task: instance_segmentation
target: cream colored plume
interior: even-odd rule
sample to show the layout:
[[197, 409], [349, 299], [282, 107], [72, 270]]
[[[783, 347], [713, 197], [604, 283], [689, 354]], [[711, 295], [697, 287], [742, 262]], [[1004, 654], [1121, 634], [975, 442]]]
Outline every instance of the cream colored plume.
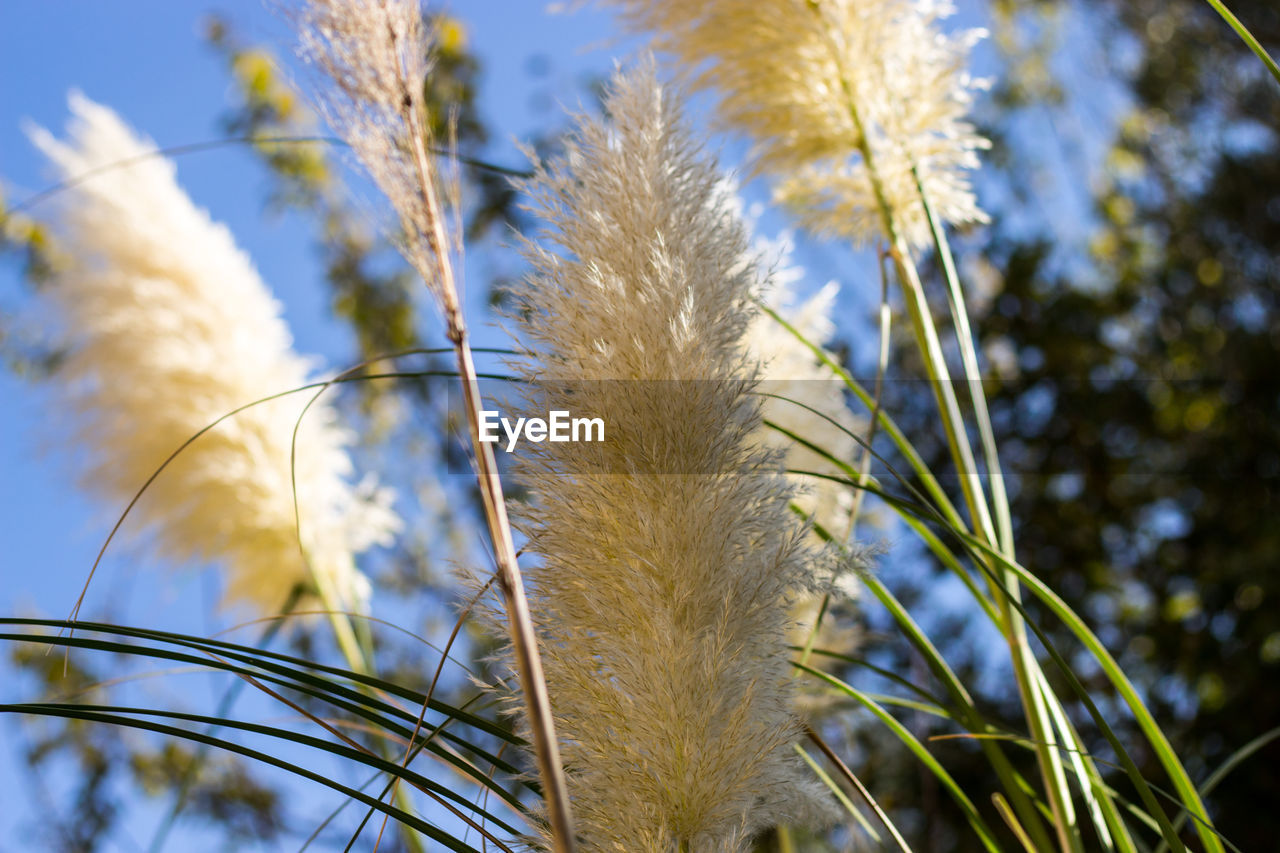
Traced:
[[395, 210], [401, 229], [400, 250], [437, 298], [449, 299], [440, 275], [440, 255], [451, 251], [430, 194], [438, 191], [439, 178], [434, 158], [426, 155], [428, 128], [422, 86], [435, 52], [435, 32], [425, 27], [418, 0], [296, 0], [283, 6], [291, 11], [298, 29], [301, 55], [328, 79], [314, 87], [318, 105], [331, 129], [343, 138]]
[[[174, 166], [107, 109], [73, 93], [68, 141], [62, 143], [40, 128], [30, 136], [67, 181], [91, 175], [65, 192], [57, 221], [69, 262], [46, 290], [66, 353], [54, 377], [76, 417], [76, 436], [86, 453], [85, 484], [120, 511], [170, 454], [199, 431], [235, 409], [306, 384], [309, 364], [295, 353], [280, 309], [227, 229], [193, 204], [176, 182]], [[291, 437], [311, 391], [249, 407], [197, 439], [150, 485], [125, 530], [145, 528], [160, 557], [180, 564], [218, 563], [225, 571], [225, 596], [274, 614], [298, 584], [342, 608], [363, 609], [369, 594], [367, 579], [355, 568], [354, 555], [375, 544], [386, 544], [400, 523], [390, 508], [390, 493], [367, 482], [351, 486], [350, 434], [337, 425], [333, 410], [322, 398], [301, 418], [296, 443], [296, 510], [309, 566], [300, 549], [291, 474]]]
[[864, 241], [884, 235], [884, 221], [861, 143], [870, 150], [884, 199], [906, 241], [914, 247], [930, 242], [929, 229], [912, 170], [916, 169], [941, 221], [957, 224], [985, 220], [970, 187], [968, 173], [979, 165], [976, 152], [989, 145], [965, 119], [977, 84], [965, 71], [969, 50], [980, 31], [942, 35], [936, 24], [953, 10], [941, 0], [600, 0], [620, 9], [630, 26], [653, 33], [655, 47], [672, 56], [691, 73], [694, 85], [719, 92], [719, 115], [724, 124], [753, 138], [761, 168], [777, 176], [777, 195], [811, 228]]
[[844, 399], [844, 382], [805, 342], [821, 348], [829, 344], [836, 330], [832, 315], [839, 287], [834, 280], [803, 301], [796, 300], [795, 285], [803, 276], [803, 270], [791, 264], [792, 244], [786, 235], [774, 240], [757, 239], [755, 246], [768, 273], [764, 302], [805, 338], [804, 342], [765, 311], [758, 313], [745, 340], [750, 354], [759, 361], [764, 418], [787, 433], [764, 425], [760, 434], [764, 444], [784, 451], [786, 467], [793, 472], [789, 476], [797, 486], [796, 504], [840, 543], [847, 537], [853, 500], [853, 488], [822, 476], [849, 479], [839, 465], [785, 433], [792, 434], [820, 448], [842, 462], [856, 468], [860, 446], [854, 436], [865, 433], [865, 423], [851, 412]]
[[657, 853], [742, 851], [763, 827], [812, 821], [820, 802], [791, 746], [796, 737], [787, 637], [789, 599], [811, 583], [812, 559], [802, 527], [787, 507], [791, 494], [778, 453], [760, 446], [761, 398], [751, 393], [760, 375], [745, 338], [755, 322], [758, 273], [750, 262], [746, 232], [720, 190], [714, 166], [688, 135], [673, 94], [657, 83], [651, 63], [616, 77], [606, 95], [607, 122], [583, 117], [564, 157], [543, 167], [525, 187], [545, 225], [540, 246], [528, 249], [535, 272], [516, 292], [514, 317], [531, 411], [565, 410], [605, 420], [605, 442], [526, 444], [516, 472], [532, 497], [518, 516], [528, 540], [526, 574], [582, 850]]
[[[820, 448], [844, 464], [856, 469], [861, 446], [853, 436], [867, 434], [866, 422], [851, 411], [845, 402], [843, 381], [796, 335], [767, 313], [760, 312], [747, 335], [748, 349], [760, 363], [763, 418], [786, 432], [764, 425], [757, 436], [767, 446], [780, 449], [797, 493], [792, 502], [837, 542], [846, 543], [851, 531], [854, 487], [829, 478], [850, 479], [847, 470], [791, 435]], [[838, 286], [833, 280], [804, 301], [796, 301], [793, 284], [803, 278], [803, 270], [791, 264], [792, 242], [785, 236], [773, 241], [756, 240], [771, 270], [772, 288], [764, 302], [815, 347], [826, 346], [836, 332], [832, 314]], [[823, 591], [800, 596], [791, 609], [792, 627], [789, 636], [793, 643], [852, 655], [859, 642], [859, 632], [837, 625], [829, 609], [815, 638], [810, 635], [822, 609], [833, 605], [828, 594], [846, 603], [857, 598], [860, 586], [856, 571], [867, 557], [860, 548], [855, 560], [839, 560], [832, 551]], [[829, 661], [820, 658], [812, 663], [822, 665]], [[813, 542], [821, 541], [815, 529]]]

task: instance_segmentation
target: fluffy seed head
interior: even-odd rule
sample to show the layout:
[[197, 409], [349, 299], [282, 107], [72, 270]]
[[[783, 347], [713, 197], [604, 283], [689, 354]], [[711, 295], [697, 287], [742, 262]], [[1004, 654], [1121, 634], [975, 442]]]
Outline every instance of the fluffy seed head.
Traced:
[[437, 176], [433, 159], [419, 156], [411, 136], [427, 134], [425, 119], [419, 128], [412, 123], [425, 118], [422, 87], [434, 49], [432, 35], [424, 24], [417, 0], [299, 0], [289, 7], [299, 33], [301, 54], [328, 79], [314, 88], [320, 109], [331, 128], [351, 146], [352, 150], [395, 210], [401, 224], [401, 251], [437, 297], [440, 292], [437, 252], [449, 251], [437, 242], [434, 219], [438, 216], [423, 191], [429, 186], [434, 193]]
[[[785, 237], [772, 241], [756, 240], [770, 264], [773, 287], [764, 300], [785, 321], [804, 337], [804, 342], [766, 311], [759, 314], [747, 334], [748, 349], [760, 364], [763, 418], [786, 432], [764, 425], [757, 436], [765, 446], [779, 449], [797, 491], [792, 502], [839, 543], [848, 539], [854, 500], [853, 487], [829, 478], [849, 479], [849, 473], [827, 455], [855, 468], [860, 446], [853, 436], [866, 434], [866, 422], [851, 411], [844, 400], [844, 383], [808, 344], [824, 347], [834, 335], [833, 308], [839, 286], [832, 281], [806, 300], [796, 301], [792, 285], [803, 277], [803, 270], [791, 265], [791, 241]], [[821, 591], [799, 596], [791, 610], [792, 624], [790, 636], [794, 644], [806, 646], [817, 617], [832, 594], [842, 603], [857, 598], [859, 587], [855, 571], [863, 558], [841, 560], [830, 550], [830, 574], [818, 573], [832, 583]], [[839, 628], [828, 611], [816, 639], [816, 647], [852, 654], [859, 640], [856, 632]], [[816, 546], [821, 540], [815, 528], [812, 539]], [[821, 453], [802, 442], [808, 442], [825, 451]]]
[[810, 228], [863, 241], [883, 234], [882, 216], [861, 146], [865, 138], [888, 205], [909, 245], [920, 246], [931, 240], [912, 170], [914, 166], [941, 220], [955, 224], [984, 221], [969, 185], [968, 172], [978, 166], [977, 152], [989, 145], [964, 118], [978, 84], [964, 72], [969, 49], [980, 34], [977, 30], [944, 35], [935, 26], [953, 10], [944, 0], [710, 0], [694, 3], [677, 0], [601, 0], [620, 9], [630, 26], [653, 33], [655, 46], [689, 69], [694, 86], [718, 90], [720, 120], [754, 139], [760, 167], [779, 176], [776, 193]]
[[828, 344], [836, 331], [832, 316], [838, 285], [832, 281], [804, 301], [797, 301], [793, 285], [803, 277], [803, 270], [791, 264], [791, 242], [786, 236], [774, 241], [756, 240], [762, 259], [766, 261], [772, 288], [764, 296], [765, 303], [804, 337], [803, 341], [766, 312], [758, 313], [745, 338], [748, 351], [760, 364], [763, 418], [786, 432], [764, 426], [759, 436], [764, 444], [783, 451], [786, 467], [795, 473], [787, 475], [798, 485], [795, 503], [840, 542], [846, 536], [853, 499], [853, 488], [822, 476], [848, 477], [836, 463], [786, 434], [796, 435], [848, 465], [854, 461], [860, 447], [853, 436], [865, 430], [865, 425], [851, 412], [845, 402], [843, 381], [804, 342], [821, 347]]
[[815, 801], [790, 746], [796, 735], [786, 641], [788, 597], [810, 579], [804, 532], [786, 506], [791, 494], [777, 454], [759, 445], [761, 399], [751, 393], [759, 375], [744, 339], [754, 320], [757, 274], [748, 258], [745, 229], [726, 203], [713, 166], [690, 139], [673, 98], [647, 65], [616, 77], [606, 97], [607, 122], [583, 117], [564, 157], [544, 167], [525, 188], [546, 225], [542, 247], [528, 247], [535, 274], [516, 291], [516, 319], [530, 411], [561, 409], [605, 418], [605, 442], [527, 444], [517, 472], [533, 498], [518, 514], [533, 562], [526, 565], [527, 590], [536, 622], [579, 835], [587, 851], [739, 851], [764, 826], [810, 820]]
[[[76, 437], [87, 454], [86, 485], [121, 510], [169, 455], [199, 431], [236, 408], [305, 384], [308, 364], [291, 350], [291, 337], [275, 302], [225, 227], [215, 223], [176, 184], [174, 166], [106, 108], [72, 94], [70, 139], [62, 143], [40, 128], [30, 134], [66, 180], [99, 172], [66, 192], [57, 222], [67, 263], [47, 289], [66, 353], [54, 377], [76, 416]], [[359, 608], [368, 596], [368, 582], [354, 567], [353, 554], [388, 540], [400, 523], [389, 507], [391, 495], [369, 482], [355, 489], [345, 479], [353, 469], [346, 448], [352, 437], [336, 425], [334, 413], [322, 398], [300, 421], [296, 449], [297, 511], [308, 561], [300, 552], [291, 478], [291, 435], [310, 394], [302, 393], [248, 408], [197, 439], [166, 468], [133, 511], [163, 558], [181, 563], [219, 562], [226, 568], [225, 596], [276, 613], [296, 585], [326, 585], [342, 607]]]

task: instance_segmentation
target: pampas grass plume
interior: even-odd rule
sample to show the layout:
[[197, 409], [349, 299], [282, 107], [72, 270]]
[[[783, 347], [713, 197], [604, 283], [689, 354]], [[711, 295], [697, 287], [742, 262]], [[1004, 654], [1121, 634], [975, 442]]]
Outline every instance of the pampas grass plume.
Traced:
[[416, 156], [429, 139], [412, 140], [413, 133], [424, 137], [428, 132], [422, 86], [434, 54], [434, 34], [424, 23], [417, 0], [298, 0], [285, 6], [299, 31], [300, 52], [326, 79], [313, 89], [320, 110], [328, 123], [348, 144], [397, 214], [401, 230], [400, 249], [437, 299], [449, 301], [451, 285], [442, 281], [440, 256], [450, 250], [430, 193], [435, 193], [438, 176], [434, 158]]
[[534, 560], [526, 571], [581, 844], [586, 851], [740, 851], [764, 827], [813, 817], [816, 799], [791, 747], [798, 730], [791, 714], [787, 600], [809, 581], [810, 558], [802, 527], [787, 507], [791, 494], [777, 453], [762, 448], [755, 436], [761, 422], [757, 362], [748, 355], [745, 337], [754, 320], [757, 279], [743, 226], [727, 204], [713, 165], [689, 137], [674, 99], [647, 64], [615, 78], [606, 96], [607, 121], [583, 117], [564, 157], [541, 168], [525, 188], [546, 225], [544, 248], [528, 247], [535, 274], [513, 295], [530, 410], [564, 409], [601, 415], [607, 422], [605, 442], [529, 444], [516, 473], [533, 494], [518, 518]]
[[811, 229], [864, 242], [883, 235], [883, 218], [861, 146], [864, 141], [872, 153], [887, 205], [910, 246], [930, 244], [930, 231], [911, 168], [915, 166], [940, 220], [954, 224], [986, 221], [969, 186], [968, 172], [978, 166], [977, 152], [989, 145], [965, 119], [975, 89], [983, 85], [964, 72], [970, 48], [982, 32], [975, 30], [943, 35], [936, 24], [954, 10], [943, 0], [709, 0], [601, 0], [619, 9], [632, 28], [652, 32], [655, 46], [691, 70], [694, 86], [719, 91], [718, 113], [724, 124], [753, 138], [761, 168], [778, 176], [777, 195]]
[[[73, 93], [68, 141], [62, 142], [38, 127], [30, 135], [66, 180], [97, 172], [66, 191], [57, 222], [68, 259], [47, 292], [66, 354], [54, 376], [63, 399], [76, 415], [76, 437], [88, 458], [83, 481], [114, 508], [122, 508], [174, 450], [212, 422], [235, 409], [307, 383], [309, 364], [295, 353], [279, 307], [227, 230], [192, 203], [175, 181], [175, 167], [106, 108]], [[322, 398], [297, 425], [296, 470], [291, 470], [291, 436], [310, 394], [302, 393], [251, 406], [196, 440], [156, 479], [133, 511], [162, 558], [178, 563], [218, 562], [225, 570], [225, 597], [275, 614], [299, 584], [344, 608], [363, 609], [369, 594], [368, 582], [355, 566], [353, 556], [374, 544], [386, 544], [400, 523], [390, 508], [391, 494], [370, 482], [351, 486], [350, 436]], [[295, 478], [301, 549], [293, 499]]]

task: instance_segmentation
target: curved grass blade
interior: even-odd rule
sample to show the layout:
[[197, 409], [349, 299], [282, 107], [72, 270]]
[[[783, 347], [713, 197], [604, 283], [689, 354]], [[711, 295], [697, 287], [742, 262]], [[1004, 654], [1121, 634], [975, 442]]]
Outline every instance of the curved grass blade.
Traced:
[[[251, 135], [206, 140], [161, 148], [142, 154], [106, 163], [54, 184], [24, 199], [9, 210], [10, 215], [25, 211], [61, 193], [77, 187], [97, 176], [111, 171], [129, 167], [156, 157], [173, 157], [238, 145], [311, 144], [318, 143], [348, 148], [345, 140], [327, 136], [259, 136]], [[438, 154], [446, 154], [467, 166], [514, 178], [531, 178], [531, 173], [492, 163], [445, 149], [433, 150]], [[0, 212], [0, 222], [4, 218]]]
[[[190, 789], [195, 780], [197, 772], [209, 748], [202, 744], [197, 750], [192, 762], [185, 770], [174, 794], [169, 809], [153, 834], [148, 849], [149, 853], [160, 853], [170, 832], [186, 804]], [[281, 618], [272, 620], [267, 624], [257, 644], [260, 649], [269, 645], [284, 624], [284, 619], [291, 611], [302, 595], [301, 587], [295, 586], [280, 611]], [[244, 681], [238, 680], [227, 689], [220, 700], [214, 715], [218, 718], [226, 717], [245, 685]], [[218, 729], [215, 725], [206, 732], [212, 736]]]
[[156, 717], [236, 730], [292, 742], [301, 746], [330, 753], [344, 759], [356, 761], [388, 775], [403, 779], [425, 793], [431, 794], [438, 799], [451, 800], [483, 815], [505, 831], [514, 834], [520, 831], [497, 817], [474, 806], [468, 798], [446, 786], [410, 769], [404, 768], [367, 749], [350, 746], [283, 728], [227, 718], [151, 708], [59, 703], [37, 703], [0, 704], [0, 712], [41, 713], [46, 710], [55, 711], [82, 711], [114, 716], [119, 718]]
[[762, 305], [761, 309], [812, 351], [816, 359], [831, 369], [870, 412], [876, 412], [879, 425], [891, 439], [945, 516], [962, 529], [969, 529], [929, 468], [913, 445], [893, 419], [882, 407], [876, 406], [874, 395], [869, 392], [845, 369], [821, 348], [808, 341], [796, 328], [767, 305]]
[[[1088, 649], [1127, 704], [1173, 782], [1184, 807], [1197, 822], [1197, 832], [1209, 853], [1224, 853], [1222, 843], [1182, 765], [1127, 676], [1088, 627], [1063, 601], [1037, 578], [1014, 560], [1009, 560], [985, 543], [967, 533], [952, 529], [953, 533], [977, 556], [977, 551], [986, 554], [1012, 573], [1043, 603], [1049, 608]], [[1021, 602], [1010, 600], [1010, 605], [1018, 610], [1063, 674], [1119, 757], [1124, 768], [1172, 849], [1185, 850], [1167, 817], [1156, 801], [1151, 787], [1068, 664], [1039, 627], [1030, 621]], [[910, 503], [882, 494], [881, 498], [906, 511], [917, 511]], [[978, 559], [984, 571], [991, 571]]]
[[[0, 713], [12, 712], [104, 723], [143, 730], [206, 744], [276, 767], [325, 786], [388, 814], [401, 823], [420, 832], [457, 853], [481, 853], [424, 820], [383, 803], [356, 789], [343, 785], [324, 775], [307, 769], [272, 754], [256, 750], [236, 743], [183, 728], [115, 714], [105, 711], [88, 710], [81, 706], [45, 706], [35, 704], [0, 704]], [[148, 713], [156, 713], [148, 709], [142, 709]]]
[[[1033, 623], [1029, 622], [1025, 607], [1021, 602], [1009, 600], [1010, 606], [1016, 608], [1067, 678], [1073, 689], [1082, 700], [1091, 716], [1116, 751], [1122, 762], [1122, 766], [1139, 792], [1146, 807], [1152, 810], [1154, 819], [1159, 823], [1162, 832], [1175, 850], [1186, 850], [1178, 840], [1167, 817], [1159, 807], [1150, 785], [1141, 774], [1122, 744], [1093, 702], [1087, 691], [1075, 676], [1067, 663], [1056, 650], [1042, 630]], [[1062, 610], [1069, 614], [1072, 620], [1068, 626], [1074, 631], [1078, 627], [1088, 634], [1100, 648], [1100, 644], [1079, 618], [1065, 604], [1022, 567], [1018, 566], [1014, 573], [1026, 584], [1026, 578], [1032, 578], [1037, 585], [1030, 590], [1039, 597], [1046, 593], [1056, 599]], [[974, 554], [975, 564], [982, 567], [984, 571], [992, 571], [978, 560], [976, 551], [984, 551], [1002, 563], [1011, 563], [996, 551], [973, 536], [947, 527]], [[882, 492], [877, 492], [878, 496], [899, 511], [916, 514], [920, 519], [947, 525], [934, 513], [924, 510], [924, 515], [919, 515], [922, 509], [919, 505]], [[890, 599], [896, 604], [889, 591], [871, 577], [868, 584], [887, 607]], [[1125, 696], [1127, 703], [1130, 698], [1141, 704], [1123, 672], [1119, 670], [1118, 677], [1128, 684], [1129, 696]], [[1216, 831], [1210, 829], [1206, 832], [1215, 842], [1215, 846], [1206, 848], [1217, 853], [1221, 853], [1222, 849], [1216, 838]], [[1117, 676], [1118, 666], [1112, 661], [1110, 668], [1104, 664], [1103, 668], [1110, 679]], [[1163, 763], [1169, 759], [1181, 770], [1181, 764], [1169, 749], [1169, 754], [1160, 756]], [[1146, 720], [1155, 728], [1159, 738], [1163, 741], [1163, 734], [1159, 732], [1147, 711]], [[891, 606], [891, 611], [901, 624], [905, 624], [899, 614]], [[1063, 613], [1057, 613], [1060, 618], [1064, 618]], [[1145, 734], [1148, 728], [1143, 725]], [[1181, 773], [1185, 778], [1185, 769]], [[992, 581], [996, 580], [993, 572]], [[1139, 720], [1141, 726], [1143, 721]]]
[[[1197, 821], [1197, 832], [1209, 853], [1223, 853], [1223, 848], [1217, 831], [1209, 820], [1184, 768], [1127, 677], [1094, 634], [1064, 602], [1015, 560], [1010, 560], [988, 544], [947, 520], [938, 510], [893, 496], [868, 485], [864, 486], [899, 511], [916, 515], [920, 520], [939, 524], [959, 539], [979, 567], [988, 574], [992, 584], [1000, 581], [981, 558], [984, 554], [1012, 573], [1058, 616], [1096, 658], [1107, 676], [1125, 700], [1173, 781], [1187, 813]], [[1064, 675], [1114, 749], [1147, 807], [1151, 810], [1171, 848], [1175, 850], [1185, 850], [1164, 812], [1160, 809], [1150, 786], [1069, 666], [1039, 627], [1030, 622], [1031, 628]], [[1029, 617], [1021, 602], [1010, 598], [1008, 603], [1026, 621]], [[916, 492], [881, 456], [875, 455], [910, 491]]]
[[[952, 698], [957, 720], [970, 731], [985, 731], [989, 725], [980, 713], [967, 689], [937, 648], [888, 588], [873, 573], [863, 577], [863, 582], [887, 610]], [[1047, 849], [1049, 845], [1047, 830], [1032, 799], [1033, 790], [1012, 765], [1001, 749], [993, 742], [982, 740], [980, 746], [1009, 796], [1022, 822], [1037, 842]], [[910, 503], [871, 486], [863, 486], [889, 504]], [[921, 506], [919, 511], [929, 517], [929, 510]]]
[[[1199, 789], [1200, 794], [1203, 798], [1210, 793], [1241, 763], [1271, 742], [1280, 737], [1280, 727], [1272, 729], [1252, 740], [1234, 752], [1213, 772]], [[1179, 829], [1185, 824], [1188, 814], [1184, 812], [1175, 819], [1174, 826]], [[1162, 843], [1154, 853], [1165, 853], [1167, 846]]]
[[[229, 649], [245, 649], [227, 643], [204, 641], [220, 647], [213, 653], [198, 642], [181, 643], [172, 636], [166, 641], [230, 659], [211, 659], [168, 649], [76, 637], [61, 637], [33, 634], [0, 634], [0, 640], [42, 643], [153, 657], [199, 665], [259, 679], [307, 694], [367, 720], [380, 730], [408, 740], [416, 715], [355, 690], [305, 672], [303, 668], [317, 665], [287, 656], [246, 649], [251, 655]], [[519, 811], [525, 808], [516, 796], [498, 784], [476, 766], [428, 739], [424, 744], [434, 755], [492, 790]], [[500, 727], [432, 698], [430, 709], [445, 716], [445, 721], [458, 720], [487, 733], [518, 743], [518, 739]], [[520, 770], [471, 741], [444, 729], [439, 735], [510, 775], [517, 775]], [[78, 623], [77, 628], [133, 636], [165, 633]], [[42, 623], [55, 628], [57, 621], [0, 619], [0, 623]], [[332, 667], [322, 667], [341, 677], [350, 678], [359, 675]], [[280, 657], [293, 662], [286, 667], [260, 658]], [[420, 703], [426, 698], [391, 684], [399, 692], [417, 696]], [[364, 676], [372, 685], [386, 684], [380, 679]], [[238, 665], [229, 661], [237, 660], [253, 668]]]
[[[105, 643], [77, 637], [61, 641], [72, 645], [125, 654], [138, 653], [150, 656], [204, 663], [208, 667], [228, 671], [248, 679], [274, 683], [302, 692], [370, 721], [375, 730], [407, 740], [411, 732], [409, 726], [399, 724], [364, 707], [288, 681], [216, 660], [206, 661], [194, 656], [157, 650], [141, 649], [122, 644]], [[524, 807], [515, 795], [507, 791], [472, 764], [426, 741], [425, 746], [437, 757], [452, 765], [473, 779], [496, 792], [518, 811], [524, 811]], [[454, 734], [451, 738], [478, 753], [482, 752]], [[350, 691], [358, 698], [363, 697], [360, 692]], [[6, 635], [0, 635], [0, 639], [11, 639]], [[399, 712], [407, 717], [407, 712]]]
[[996, 808], [1001, 818], [1016, 837], [1026, 853], [1037, 853], [1035, 846], [1019, 823], [1008, 803], [1007, 799], [998, 792], [994, 792], [991, 796], [992, 803]]
[[1277, 63], [1262, 46], [1248, 29], [1227, 7], [1221, 0], [1205, 0], [1226, 21], [1246, 45], [1261, 61], [1274, 78], [1280, 84], [1280, 67]]
[[[1187, 813], [1196, 820], [1196, 830], [1208, 853], [1224, 853], [1222, 843], [1183, 765], [1126, 674], [1097, 637], [1080, 618], [1062, 599], [1016, 561], [1007, 559], [966, 533], [964, 538], [990, 555], [1018, 577], [1021, 583], [1049, 608], [1086, 647], [1126, 703], [1172, 781]], [[1129, 775], [1133, 778], [1147, 806], [1152, 809], [1171, 848], [1175, 850], [1185, 849], [1163, 812], [1153, 800], [1150, 789], [1121, 743], [1097, 709], [1087, 691], [1041, 629], [1032, 624], [1032, 629], [1078, 694], [1113, 747]]]
[[[94, 560], [68, 620], [73, 622], [77, 619], [91, 584], [108, 549], [129, 515], [150, 486], [176, 458], [195, 442], [225, 421], [252, 407], [297, 393], [317, 389], [322, 390], [335, 383], [355, 382], [386, 378], [441, 376], [457, 376], [452, 371], [434, 371], [396, 372], [343, 377], [338, 379], [319, 381], [283, 391], [245, 404], [222, 415], [191, 436], [172, 452], [152, 473], [128, 503], [108, 534]], [[417, 348], [373, 359], [367, 363], [415, 354], [436, 354], [453, 351]], [[502, 379], [507, 378], [500, 375], [478, 374], [483, 378]]]
[[[266, 667], [265, 659], [279, 663], [275, 670], [287, 675], [302, 676], [301, 670], [309, 670], [342, 678], [412, 702], [416, 707], [429, 700], [424, 694], [375, 676], [358, 673], [279, 652], [246, 646], [225, 641], [157, 630], [95, 622], [5, 617], [0, 617], [0, 625], [86, 630], [135, 638], [152, 640], [199, 649], [212, 649], [222, 654]], [[448, 715], [474, 728], [518, 746], [525, 746], [525, 741], [503, 726], [460, 710], [432, 697], [429, 701], [430, 710]], [[12, 634], [2, 638], [21, 641], [62, 642], [65, 638], [36, 634]], [[415, 719], [402, 709], [394, 709], [399, 713]], [[124, 646], [123, 650], [127, 652], [135, 647]], [[331, 682], [322, 682], [326, 686], [335, 687]]]
[[796, 663], [810, 675], [823, 681], [856, 700], [874, 715], [936, 776], [963, 811], [968, 822], [986, 849], [992, 853], [1001, 853], [1001, 849], [988, 825], [964, 791], [930, 753], [901, 723], [867, 695], [829, 674], [805, 665]]
[[826, 771], [801, 745], [797, 743], [792, 745], [795, 752], [801, 757], [814, 773], [833, 794], [847, 813], [851, 815], [867, 835], [878, 844], [882, 841], [880, 835]]
[[[1070, 721], [1060, 703], [1055, 701], [1047, 703], [1053, 724], [1069, 746], [1057, 747], [1066, 753], [1074, 771], [1083, 797], [1100, 844], [1108, 851], [1115, 850], [1118, 845], [1122, 853], [1136, 853], [1133, 841], [1123, 823], [1107, 789], [1104, 785], [1092, 757], [1085, 749], [1077, 731]], [[1051, 689], [1042, 670], [1037, 669], [1038, 687], [1043, 693], [1050, 693]]]
[[[943, 701], [930, 692], [892, 671], [853, 656], [819, 648], [810, 650], [813, 654], [867, 669], [895, 683], [918, 696], [925, 702], [941, 708]], [[791, 651], [803, 651], [802, 647], [792, 645]]]
[[[874, 487], [879, 487], [879, 481], [865, 472], [855, 471], [850, 464], [837, 458], [824, 448], [785, 428], [765, 419], [764, 425], [790, 438], [835, 465], [848, 476], [847, 480], [830, 474], [811, 471], [788, 469], [787, 473], [803, 475], [819, 479], [827, 479], [855, 489], [859, 495], [868, 491], [879, 494]], [[981, 592], [968, 572], [964, 570], [952, 552], [930, 531], [914, 518], [903, 516], [903, 520], [919, 534], [931, 551], [959, 578], [993, 623], [999, 628], [1002, 624], [1002, 620], [989, 598]], [[826, 421], [861, 445], [865, 454], [882, 463], [899, 482], [915, 495], [922, 504], [928, 505], [928, 498], [920, 493], [879, 454], [872, 449], [871, 443], [828, 415], [801, 401], [781, 395], [764, 392], [755, 392], [761, 396], [777, 399], [802, 408]], [[834, 538], [824, 532], [822, 536], [829, 543]], [[938, 511], [945, 515], [945, 507]]]
[[[859, 779], [838, 755], [812, 727], [806, 724], [805, 731], [807, 736], [823, 753], [859, 793], [879, 819], [904, 853], [911, 853], [909, 846], [887, 814]], [[812, 763], [807, 754], [797, 744], [797, 749]]]

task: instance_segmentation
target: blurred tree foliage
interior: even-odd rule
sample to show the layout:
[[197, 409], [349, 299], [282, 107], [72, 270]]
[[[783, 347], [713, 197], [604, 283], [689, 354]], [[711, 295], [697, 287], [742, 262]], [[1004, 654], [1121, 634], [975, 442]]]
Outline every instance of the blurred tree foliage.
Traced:
[[[997, 3], [997, 41], [1007, 61], [996, 88], [992, 136], [1017, 208], [992, 210], [994, 225], [965, 241], [976, 324], [992, 379], [988, 386], [1004, 469], [1012, 476], [1018, 557], [1087, 618], [1141, 689], [1198, 784], [1238, 749], [1280, 724], [1280, 234], [1280, 86], [1208, 5], [1197, 0], [1042, 0], [1034, 4]], [[1058, 27], [1066, 15], [1084, 16], [1109, 78], [1122, 83], [1114, 128], [1086, 191], [1087, 249], [1079, 254], [1053, 237], [1059, 210], [1044, 229], [1029, 228], [1020, 206], [1043, 196], [1044, 186], [1025, 165], [1027, 138], [1012, 128], [1028, 111], [1047, 111], [1060, 129], [1070, 110], [1106, 115], [1097, 93], [1075, 90], [1061, 70], [1086, 60], [1078, 54], [1054, 55]], [[1274, 849], [1280, 741], [1274, 741], [1232, 772], [1208, 799], [1220, 831], [1243, 851]], [[1273, 55], [1280, 49], [1280, 7], [1269, 0], [1240, 0], [1229, 5]], [[960, 618], [938, 634], [970, 682], [980, 680], [984, 657]], [[977, 849], [955, 816], [927, 830], [933, 850]], [[894, 761], [876, 775], [909, 803], [920, 789], [918, 774]], [[967, 791], [982, 791], [983, 763], [966, 766], [963, 747], [939, 743]], [[1025, 730], [1009, 684], [987, 695], [1013, 730]], [[898, 582], [905, 599], [924, 601], [931, 581], [914, 576]], [[931, 430], [931, 408], [905, 416], [912, 436]], [[1149, 780], [1167, 782], [1149, 751], [1137, 750]], [[1059, 650], [1076, 648], [1068, 631], [1045, 619]], [[1128, 713], [1106, 704], [1113, 726], [1128, 727]], [[1031, 154], [1064, 144], [1041, 133]], [[1107, 681], [1096, 671], [1086, 686], [1105, 697]], [[903, 395], [905, 405], [928, 406], [924, 395]], [[928, 458], [941, 465], [946, 449], [934, 445]], [[1086, 132], [1105, 132], [1110, 123], [1101, 120]], [[1110, 753], [1102, 741], [1093, 745], [1104, 760]]]
[[[0, 192], [0, 257], [13, 256], [21, 269], [23, 278], [32, 288], [39, 288], [47, 281], [56, 266], [58, 254], [56, 244], [45, 225], [21, 211], [11, 209]], [[58, 354], [0, 305], [0, 362], [14, 374], [32, 379], [44, 376], [57, 365]]]

